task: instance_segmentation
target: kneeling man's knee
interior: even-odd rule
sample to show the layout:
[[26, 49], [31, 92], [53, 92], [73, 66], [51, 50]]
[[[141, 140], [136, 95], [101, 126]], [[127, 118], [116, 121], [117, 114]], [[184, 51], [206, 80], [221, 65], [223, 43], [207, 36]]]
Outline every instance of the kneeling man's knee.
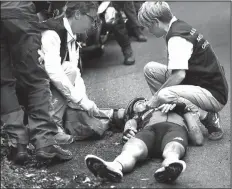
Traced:
[[148, 74], [152, 73], [152, 71], [156, 65], [157, 64], [159, 63], [152, 61], [150, 62], [148, 62], [144, 67], [144, 73], [145, 75]]
[[165, 88], [161, 89], [158, 93], [157, 97], [158, 97], [159, 102], [164, 103], [170, 103], [171, 102], [170, 98], [171, 94], [170, 96], [170, 90], [168, 88]]

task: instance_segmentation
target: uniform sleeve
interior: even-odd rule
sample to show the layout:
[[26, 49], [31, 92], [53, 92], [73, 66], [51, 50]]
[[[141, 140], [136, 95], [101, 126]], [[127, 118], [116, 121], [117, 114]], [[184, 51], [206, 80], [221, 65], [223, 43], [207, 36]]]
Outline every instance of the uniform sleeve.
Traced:
[[169, 53], [168, 62], [168, 69], [173, 70], [183, 69], [184, 70], [188, 70], [188, 61], [190, 58], [192, 54], [193, 50], [193, 44], [185, 39], [178, 36], [177, 36], [170, 38], [168, 42], [168, 55]]
[[49, 76], [51, 80], [51, 81], [60, 92], [66, 97], [67, 101], [70, 101], [74, 103], [78, 103], [83, 97], [83, 93], [78, 92], [77, 88], [74, 87], [65, 72], [61, 64], [60, 50], [60, 46], [61, 42], [59, 37], [57, 33], [55, 31], [49, 30], [47, 31], [42, 33], [42, 47], [41, 49], [44, 54], [44, 63], [45, 69]]

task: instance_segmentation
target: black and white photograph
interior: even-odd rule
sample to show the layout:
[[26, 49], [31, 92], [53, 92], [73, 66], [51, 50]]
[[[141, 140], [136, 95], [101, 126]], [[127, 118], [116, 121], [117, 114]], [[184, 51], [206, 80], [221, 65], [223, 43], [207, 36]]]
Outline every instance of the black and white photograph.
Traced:
[[54, 188], [208, 188], [231, 188], [231, 104], [232, 18], [232, 4], [230, 0], [221, 1], [217, 0], [193, 1], [187, 0], [149, 1], [10, 1], [1, 0], [1, 43], [1, 185], [1, 189]]

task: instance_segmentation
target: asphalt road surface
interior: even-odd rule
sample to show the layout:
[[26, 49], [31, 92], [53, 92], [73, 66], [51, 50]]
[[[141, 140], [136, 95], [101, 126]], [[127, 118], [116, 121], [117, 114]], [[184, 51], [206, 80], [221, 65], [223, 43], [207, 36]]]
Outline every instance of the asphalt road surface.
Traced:
[[[117, 108], [124, 107], [134, 97], [141, 96], [149, 98], [151, 94], [143, 76], [143, 66], [150, 61], [156, 61], [166, 64], [166, 53], [164, 39], [157, 39], [146, 31], [144, 32], [148, 37], [148, 42], [144, 43], [140, 43], [132, 40], [132, 45], [136, 59], [136, 64], [132, 66], [126, 66], [122, 64], [123, 57], [119, 47], [115, 41], [108, 41], [104, 55], [98, 59], [92, 60], [84, 70], [83, 75], [90, 99], [94, 100], [99, 107], [108, 107]], [[204, 146], [200, 147], [189, 147], [188, 153], [184, 160], [187, 162], [187, 168], [184, 174], [172, 185], [161, 184], [156, 182], [153, 176], [155, 170], [159, 168], [162, 159], [152, 159], [140, 165], [131, 173], [125, 175], [121, 183], [107, 183], [100, 186], [108, 188], [112, 186], [119, 188], [143, 188], [141, 187], [150, 188], [230, 188], [230, 111], [230, 100], [220, 114], [225, 134], [223, 139], [219, 141], [209, 141], [206, 137]], [[177, 17], [189, 23], [201, 32], [204, 36], [212, 45], [221, 63], [224, 67], [226, 71], [226, 76], [230, 85], [230, 55], [231, 51], [230, 46], [231, 39], [230, 26], [230, 2], [170, 2], [170, 6]], [[100, 156], [106, 160], [113, 160], [120, 152], [122, 146], [117, 144], [121, 138], [121, 133], [117, 133], [110, 136], [106, 136], [103, 140], [78, 142], [72, 144], [69, 148], [74, 154], [74, 159], [68, 162], [54, 166], [49, 168], [51, 172], [57, 171], [65, 177], [70, 177], [82, 173], [87, 174], [89, 178], [94, 179], [84, 164], [84, 157], [89, 153]]]

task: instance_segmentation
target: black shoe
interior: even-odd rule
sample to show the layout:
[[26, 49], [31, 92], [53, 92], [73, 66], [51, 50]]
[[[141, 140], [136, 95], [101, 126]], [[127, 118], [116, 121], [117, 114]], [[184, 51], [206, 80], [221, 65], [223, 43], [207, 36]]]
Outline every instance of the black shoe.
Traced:
[[220, 124], [220, 117], [218, 113], [216, 113], [208, 112], [206, 117], [205, 119], [201, 121], [204, 125], [208, 131], [209, 134], [208, 138], [211, 140], [218, 140], [222, 138], [224, 134], [224, 132], [221, 125]]
[[93, 173], [95, 177], [100, 177], [100, 178], [108, 180], [114, 182], [119, 182], [122, 180], [123, 174], [121, 170], [117, 169], [110, 164], [111, 163], [107, 162], [100, 158], [96, 156], [92, 155], [87, 155], [85, 158], [85, 164], [86, 164], [88, 169]]
[[135, 62], [135, 58], [132, 56], [128, 57], [125, 57], [124, 64], [127, 65], [133, 65]]
[[10, 149], [10, 154], [8, 156], [9, 159], [12, 160], [17, 164], [22, 165], [28, 160], [29, 156], [27, 150], [27, 145], [22, 144], [18, 144], [17, 147], [18, 148], [12, 147]]
[[133, 65], [135, 63], [135, 59], [133, 55], [133, 51], [132, 51], [131, 47], [128, 47], [123, 50], [124, 58], [124, 64], [127, 65]]
[[140, 28], [138, 28], [134, 30], [134, 34], [132, 35], [138, 40], [136, 41], [142, 42], [146, 42], [147, 41], [147, 37], [143, 35], [142, 30], [141, 32]]
[[54, 158], [58, 158], [60, 160], [69, 160], [73, 158], [73, 157], [72, 153], [68, 150], [66, 150], [62, 149], [59, 145], [53, 145], [46, 147], [38, 149], [37, 148], [36, 155], [37, 160], [41, 161], [46, 160], [52, 159]]
[[155, 172], [154, 176], [157, 182], [164, 183], [171, 183], [175, 181], [180, 175], [181, 173], [185, 171], [186, 167], [186, 163], [183, 161], [179, 160], [179, 161], [171, 163], [167, 166], [166, 167], [162, 167]]

